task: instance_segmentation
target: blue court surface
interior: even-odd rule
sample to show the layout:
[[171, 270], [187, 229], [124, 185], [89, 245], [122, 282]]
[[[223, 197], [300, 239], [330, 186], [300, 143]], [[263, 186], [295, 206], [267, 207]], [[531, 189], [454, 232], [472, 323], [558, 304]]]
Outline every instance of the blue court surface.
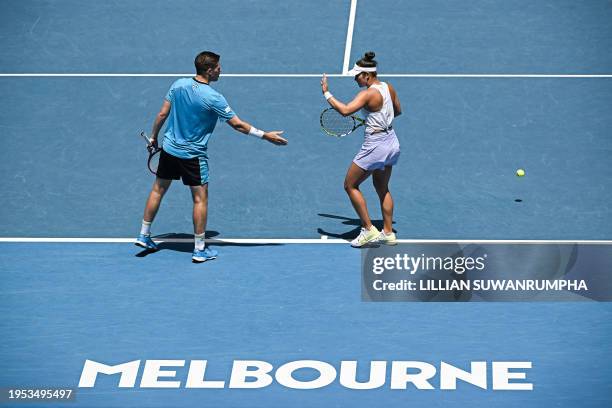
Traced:
[[[0, 402], [1, 406], [142, 407], [440, 407], [445, 406], [544, 407], [608, 407], [612, 405], [612, 307], [606, 302], [423, 303], [365, 302], [361, 299], [361, 253], [346, 242], [358, 235], [360, 223], [342, 187], [346, 171], [364, 138], [359, 132], [342, 139], [325, 136], [319, 127], [319, 113], [327, 106], [318, 81], [325, 71], [335, 97], [348, 102], [358, 91], [354, 79], [341, 73], [370, 49], [376, 52], [381, 80], [392, 83], [402, 101], [403, 113], [393, 124], [403, 150], [389, 185], [395, 201], [394, 230], [404, 240], [519, 240], [608, 241], [612, 239], [612, 24], [612, 2], [606, 0], [470, 1], [381, 0], [173, 2], [149, 1], [110, 2], [26, 0], [0, 3], [0, 124], [2, 147], [0, 154], [0, 388], [64, 387], [77, 389], [75, 403]], [[238, 116], [262, 129], [283, 129], [290, 145], [281, 148], [243, 135], [219, 122], [209, 146], [211, 176], [207, 236], [220, 258], [203, 264], [192, 264], [191, 197], [180, 181], [172, 184], [152, 228], [162, 244], [159, 253], [142, 252], [130, 242], [138, 234], [144, 205], [153, 180], [145, 165], [147, 155], [138, 132], [150, 129], [168, 88], [176, 78], [193, 75], [193, 56], [206, 49], [220, 53], [223, 75], [213, 86], [224, 95]], [[433, 390], [391, 390], [389, 381], [373, 390], [349, 390], [337, 382], [312, 390], [291, 389], [275, 382], [261, 389], [188, 389], [140, 388], [142, 365], [134, 388], [118, 388], [119, 375], [99, 375], [94, 388], [78, 388], [86, 359], [110, 365], [149, 360], [207, 360], [206, 379], [228, 381], [235, 360], [262, 360], [276, 367], [296, 360], [318, 360], [340, 368], [340, 361], [357, 360], [359, 380], [367, 381], [370, 361], [422, 361], [438, 367], [443, 361], [468, 371], [472, 361], [531, 361], [526, 381], [534, 384], [532, 391], [484, 390], [460, 380], [456, 390], [441, 390], [436, 376]], [[376, 195], [368, 179], [362, 188], [375, 224], [382, 223]], [[317, 376], [306, 368], [293, 376], [306, 382]], [[186, 368], [169, 368], [184, 385]], [[526, 177], [514, 175], [522, 167]]]

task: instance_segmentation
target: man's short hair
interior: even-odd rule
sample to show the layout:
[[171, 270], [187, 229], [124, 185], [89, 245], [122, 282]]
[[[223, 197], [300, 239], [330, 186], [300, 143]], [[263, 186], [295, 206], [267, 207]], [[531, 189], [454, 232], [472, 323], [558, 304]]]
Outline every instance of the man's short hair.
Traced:
[[203, 51], [197, 55], [194, 62], [197, 75], [205, 75], [208, 69], [214, 69], [217, 65], [220, 59], [219, 55], [209, 51]]

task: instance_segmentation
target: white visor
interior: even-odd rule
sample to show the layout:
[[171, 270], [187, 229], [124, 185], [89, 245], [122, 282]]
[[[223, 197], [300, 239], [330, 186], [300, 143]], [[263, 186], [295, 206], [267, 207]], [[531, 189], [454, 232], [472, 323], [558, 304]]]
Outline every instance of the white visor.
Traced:
[[376, 67], [362, 67], [355, 64], [353, 68], [347, 72], [347, 75], [354, 76], [355, 76], [363, 72], [376, 72]]

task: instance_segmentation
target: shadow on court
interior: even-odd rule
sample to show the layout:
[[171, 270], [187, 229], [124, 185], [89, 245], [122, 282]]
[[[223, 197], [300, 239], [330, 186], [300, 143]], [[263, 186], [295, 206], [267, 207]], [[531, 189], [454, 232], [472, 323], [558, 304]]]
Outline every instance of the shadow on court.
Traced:
[[[194, 235], [185, 233], [167, 233], [163, 234], [159, 234], [154, 236], [153, 238], [158, 239], [194, 239]], [[210, 239], [218, 236], [221, 234], [217, 231], [212, 230], [210, 231], [207, 230], [205, 233], [205, 238]]]
[[[354, 228], [349, 231], [343, 233], [326, 231], [322, 228], [318, 228], [317, 232], [322, 235], [327, 235], [328, 237], [337, 238], [348, 240], [354, 239], [360, 233], [361, 225], [361, 220], [357, 218], [351, 218], [343, 216], [328, 214], [319, 213], [318, 215], [322, 217], [340, 220], [342, 220], [342, 224], [346, 225], [355, 226]], [[373, 225], [378, 229], [381, 230], [383, 229], [383, 220], [377, 219], [379, 220], [371, 220]], [[396, 232], [395, 228], [393, 231]]]
[[[194, 245], [193, 241], [194, 237], [193, 234], [179, 233], [168, 233], [154, 236], [153, 238], [157, 240], [161, 239], [176, 240], [176, 239], [187, 240], [184, 242], [162, 242], [158, 243], [158, 250], [152, 250], [144, 249], [134, 255], [137, 257], [145, 257], [151, 254], [165, 250], [189, 253], [193, 252]], [[207, 244], [213, 247], [217, 246], [222, 247], [246, 247], [269, 246], [278, 246], [284, 244], [272, 243], [245, 243], [223, 242], [210, 242]], [[219, 231], [206, 231], [206, 239], [212, 239], [220, 235]]]

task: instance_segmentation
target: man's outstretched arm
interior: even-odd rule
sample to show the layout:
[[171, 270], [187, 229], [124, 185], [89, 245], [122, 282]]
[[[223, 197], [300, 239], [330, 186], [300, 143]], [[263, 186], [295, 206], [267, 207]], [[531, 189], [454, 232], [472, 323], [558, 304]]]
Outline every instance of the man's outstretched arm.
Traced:
[[280, 135], [284, 132], [282, 131], [273, 131], [265, 132], [255, 128], [247, 122], [242, 120], [236, 115], [231, 118], [227, 122], [232, 128], [244, 134], [246, 134], [261, 138], [271, 143], [278, 145], [285, 145], [289, 142]]

